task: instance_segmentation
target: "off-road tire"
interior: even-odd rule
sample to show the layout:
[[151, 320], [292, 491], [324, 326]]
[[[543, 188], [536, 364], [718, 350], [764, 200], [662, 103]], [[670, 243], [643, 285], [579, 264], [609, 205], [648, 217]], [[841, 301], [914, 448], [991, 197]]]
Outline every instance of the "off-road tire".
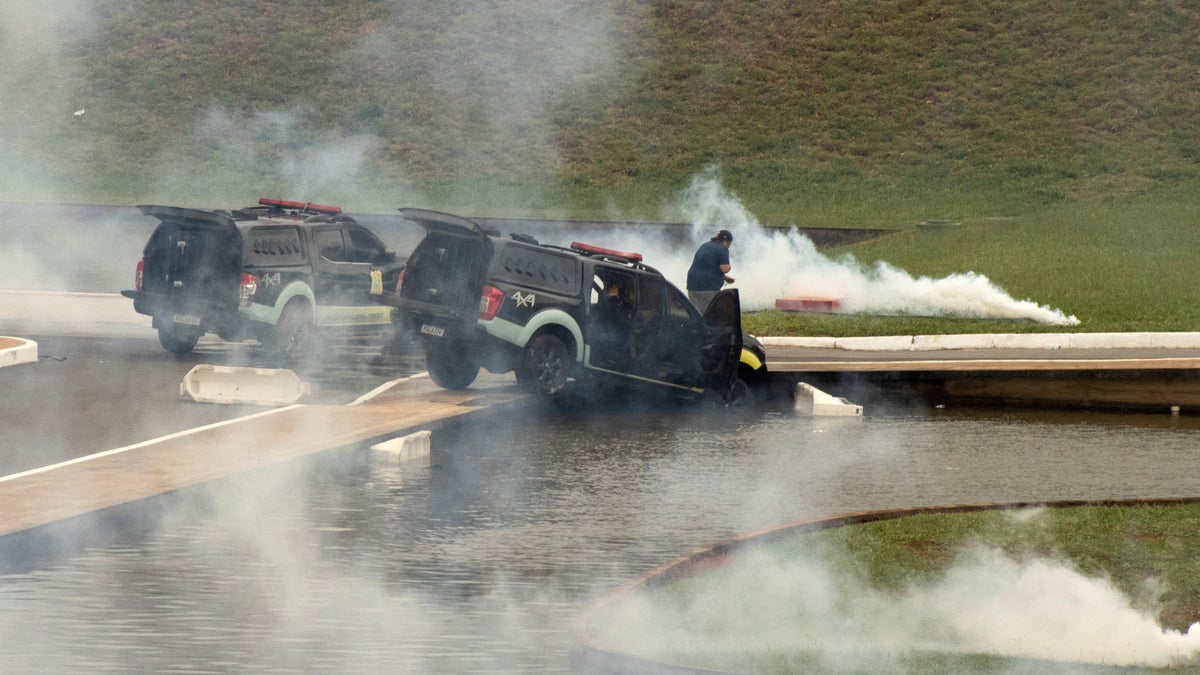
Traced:
[[568, 346], [558, 337], [547, 332], [534, 337], [526, 346], [522, 354], [518, 380], [540, 396], [549, 397], [556, 395], [565, 387], [571, 375], [572, 361]]
[[478, 375], [480, 367], [477, 359], [461, 344], [451, 341], [430, 342], [426, 349], [426, 366], [431, 379], [440, 387], [451, 390], [462, 390], [468, 388]]
[[158, 329], [158, 336], [161, 346], [167, 351], [177, 355], [184, 355], [190, 353], [194, 348], [202, 334], [198, 328], [171, 323], [162, 323]]
[[748, 405], [754, 401], [754, 394], [750, 386], [745, 381], [740, 378], [736, 378], [730, 388], [723, 388], [711, 390], [713, 402], [722, 407], [730, 408], [733, 407], [740, 407]]
[[314, 342], [314, 328], [308, 303], [303, 300], [292, 299], [284, 308], [277, 323], [270, 331], [264, 346], [270, 359], [287, 364], [295, 364], [312, 357]]

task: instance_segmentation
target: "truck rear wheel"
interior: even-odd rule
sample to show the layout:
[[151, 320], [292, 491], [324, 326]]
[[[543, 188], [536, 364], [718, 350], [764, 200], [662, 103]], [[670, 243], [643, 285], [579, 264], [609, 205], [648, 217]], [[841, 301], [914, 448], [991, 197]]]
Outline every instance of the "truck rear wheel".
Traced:
[[543, 397], [553, 396], [563, 389], [571, 374], [571, 356], [567, 345], [558, 337], [552, 334], [544, 333], [533, 338], [526, 347], [523, 353], [518, 380]]
[[477, 358], [462, 344], [451, 341], [439, 341], [429, 343], [426, 349], [426, 365], [431, 379], [440, 387], [452, 390], [466, 389], [476, 379], [480, 366]]
[[202, 334], [198, 328], [171, 323], [162, 323], [158, 329], [158, 336], [160, 344], [165, 350], [177, 355], [183, 355], [191, 352], [197, 343]]
[[272, 358], [291, 364], [311, 356], [314, 340], [314, 329], [308, 304], [304, 300], [292, 299], [284, 308], [277, 323], [271, 330], [264, 346]]

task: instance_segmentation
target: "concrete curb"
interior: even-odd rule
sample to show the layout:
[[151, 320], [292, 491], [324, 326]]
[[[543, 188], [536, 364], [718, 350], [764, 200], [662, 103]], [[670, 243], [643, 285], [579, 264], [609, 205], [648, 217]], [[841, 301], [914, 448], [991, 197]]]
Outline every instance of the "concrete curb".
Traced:
[[759, 339], [766, 346], [840, 349], [850, 351], [924, 351], [966, 349], [1071, 349], [1174, 348], [1179, 349], [1200, 348], [1200, 332], [1171, 332], [1167, 333], [1131, 332], [1127, 333], [1065, 333], [932, 335], [834, 338], [826, 337], [764, 337]]
[[0, 336], [0, 367], [8, 366], [37, 361], [38, 357], [37, 343], [28, 339], [12, 337]]

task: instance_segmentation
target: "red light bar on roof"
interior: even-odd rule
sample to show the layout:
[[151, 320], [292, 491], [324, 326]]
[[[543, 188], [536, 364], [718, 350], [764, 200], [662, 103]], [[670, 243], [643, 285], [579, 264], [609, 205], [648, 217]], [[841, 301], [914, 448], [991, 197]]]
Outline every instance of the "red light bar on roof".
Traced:
[[614, 250], [577, 242], [572, 242], [569, 247], [575, 251], [592, 254], [606, 255], [616, 257], [624, 258], [636, 262], [641, 261], [644, 257], [639, 253]]
[[307, 202], [290, 201], [286, 200], [266, 198], [260, 198], [257, 203], [261, 205], [310, 211], [332, 215], [336, 215], [342, 213], [341, 207], [323, 205]]

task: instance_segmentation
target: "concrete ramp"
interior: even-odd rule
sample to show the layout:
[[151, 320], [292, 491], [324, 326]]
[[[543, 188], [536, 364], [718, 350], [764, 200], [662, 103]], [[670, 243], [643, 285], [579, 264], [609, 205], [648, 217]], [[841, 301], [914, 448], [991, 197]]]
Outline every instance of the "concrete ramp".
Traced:
[[814, 387], [804, 382], [798, 382], [796, 388], [794, 406], [797, 412], [812, 416], [862, 417], [863, 412], [862, 406], [851, 403], [844, 398], [833, 396]]
[[310, 384], [302, 382], [292, 370], [282, 369], [219, 366], [200, 364], [186, 374], [180, 386], [180, 394], [197, 402], [228, 404], [243, 404], [269, 406], [289, 405], [310, 392]]

